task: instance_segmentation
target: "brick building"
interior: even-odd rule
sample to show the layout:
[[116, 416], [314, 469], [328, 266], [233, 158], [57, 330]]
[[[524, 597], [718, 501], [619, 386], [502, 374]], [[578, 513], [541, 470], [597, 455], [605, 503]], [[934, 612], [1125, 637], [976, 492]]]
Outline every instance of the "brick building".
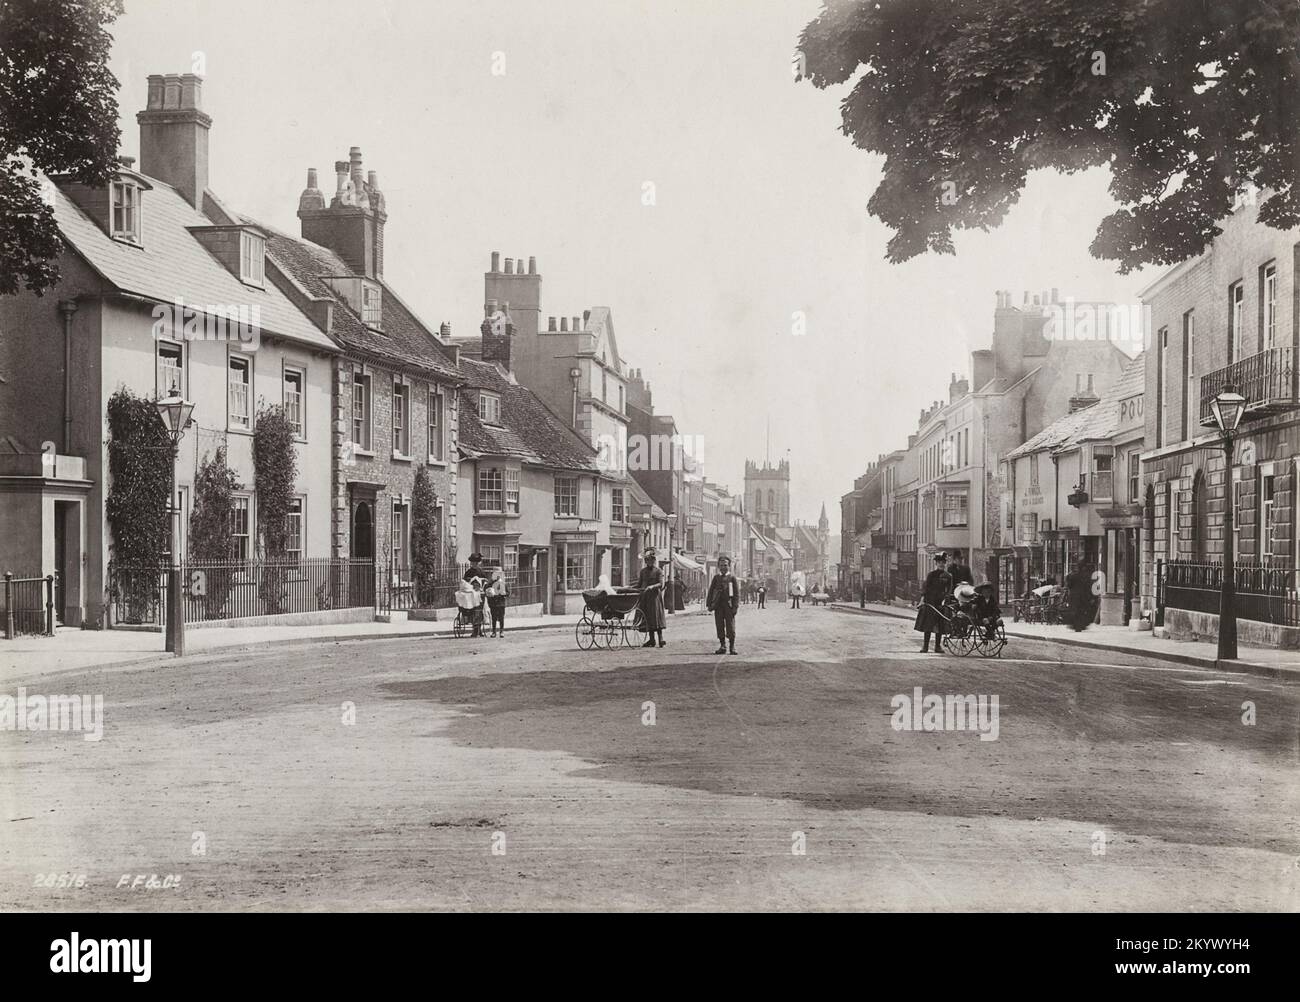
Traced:
[[[1298, 550], [1296, 477], [1300, 443], [1297, 350], [1300, 319], [1295, 302], [1300, 230], [1275, 230], [1258, 222], [1258, 207], [1248, 199], [1220, 224], [1222, 232], [1201, 255], [1169, 270], [1141, 294], [1150, 311], [1154, 337], [1146, 361], [1146, 451], [1141, 458], [1144, 495], [1144, 604], [1154, 608], [1161, 597], [1158, 575], [1171, 561], [1196, 566], [1221, 560], [1224, 549], [1224, 506], [1230, 500], [1234, 507], [1235, 551], [1243, 572], [1237, 587], [1242, 642], [1295, 644], [1294, 598]], [[1210, 636], [1217, 633], [1216, 596], [1207, 578], [1201, 587], [1180, 588], [1177, 595], [1166, 594], [1165, 625], [1176, 634]], [[1248, 400], [1230, 464], [1225, 457], [1210, 409], [1211, 400], [1230, 383]]]

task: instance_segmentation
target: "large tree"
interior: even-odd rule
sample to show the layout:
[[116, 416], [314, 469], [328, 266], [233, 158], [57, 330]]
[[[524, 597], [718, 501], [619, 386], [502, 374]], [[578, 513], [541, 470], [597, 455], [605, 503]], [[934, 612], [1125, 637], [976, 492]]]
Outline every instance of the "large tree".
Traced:
[[883, 176], [867, 207], [895, 231], [886, 251], [891, 262], [903, 261], [929, 250], [952, 253], [952, 230], [996, 226], [1018, 198], [1030, 170], [1047, 167], [1067, 172], [1106, 165], [1119, 209], [1102, 219], [1090, 248], [1094, 256], [1117, 261], [1123, 273], [1146, 264], [1171, 264], [1201, 252], [1240, 195], [1262, 192], [1258, 219], [1278, 229], [1300, 224], [1300, 5], [1291, 0], [829, 0], [801, 34], [797, 70], [819, 88], [854, 81], [842, 104], [842, 130], [860, 148], [885, 156]]
[[106, 27], [123, 12], [122, 0], [0, 0], [0, 294], [14, 294], [22, 284], [39, 295], [59, 280], [55, 259], [61, 248], [48, 188], [43, 192], [40, 174], [67, 174], [88, 185], [106, 185], [114, 172], [119, 135], [116, 94], [118, 82], [106, 66], [112, 39]]

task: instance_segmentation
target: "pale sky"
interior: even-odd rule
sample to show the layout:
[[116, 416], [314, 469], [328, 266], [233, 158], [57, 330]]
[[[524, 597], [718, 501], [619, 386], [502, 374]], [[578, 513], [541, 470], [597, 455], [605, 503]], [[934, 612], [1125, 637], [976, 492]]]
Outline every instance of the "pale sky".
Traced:
[[[1039, 173], [998, 231], [957, 235], [957, 256], [928, 255], [898, 266], [883, 259], [888, 230], [865, 211], [880, 165], [839, 134], [838, 92], [793, 81], [790, 65], [801, 27], [820, 10], [819, 0], [714, 0], [679, 3], [618, 0], [127, 0], [127, 14], [115, 24], [112, 68], [119, 80], [124, 152], [138, 154], [137, 111], [144, 107], [147, 74], [190, 71], [197, 52], [205, 61], [204, 106], [212, 118], [210, 184], [229, 206], [293, 234], [307, 167], [319, 168], [321, 189], [332, 192], [333, 163], [358, 145], [386, 195], [385, 278], [432, 327], [446, 319], [461, 336], [478, 328], [489, 253], [537, 258], [543, 278], [542, 315], [573, 316], [596, 304], [611, 307], [623, 360], [652, 381], [657, 412], [673, 413], [683, 434], [704, 435], [706, 475], [740, 492], [745, 458], [762, 459], [769, 416], [772, 460], [790, 455], [793, 516], [814, 523], [823, 501], [838, 532], [838, 500], [872, 459], [905, 444], [922, 407], [946, 394], [951, 372], [967, 373], [970, 351], [990, 342], [995, 290], [1059, 290], [1062, 297], [1130, 303], [1155, 270], [1124, 277], [1086, 252], [1097, 222], [1111, 207], [1103, 171], [1068, 177]], [[795, 311], [806, 315], [806, 335], [790, 333]], [[654, 183], [654, 206], [643, 205], [644, 182]]]

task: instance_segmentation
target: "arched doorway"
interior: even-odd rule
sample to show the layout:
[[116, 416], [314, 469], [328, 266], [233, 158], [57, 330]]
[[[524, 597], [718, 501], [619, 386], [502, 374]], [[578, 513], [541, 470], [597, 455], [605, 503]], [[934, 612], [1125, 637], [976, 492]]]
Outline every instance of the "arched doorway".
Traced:
[[350, 585], [353, 603], [357, 606], [375, 602], [374, 531], [373, 504], [367, 501], [357, 501], [353, 506], [350, 540], [350, 554], [353, 559], [350, 572]]
[[374, 525], [372, 509], [368, 502], [362, 501], [355, 505], [353, 513], [353, 523], [351, 537], [351, 556], [356, 559], [372, 559], [374, 555]]

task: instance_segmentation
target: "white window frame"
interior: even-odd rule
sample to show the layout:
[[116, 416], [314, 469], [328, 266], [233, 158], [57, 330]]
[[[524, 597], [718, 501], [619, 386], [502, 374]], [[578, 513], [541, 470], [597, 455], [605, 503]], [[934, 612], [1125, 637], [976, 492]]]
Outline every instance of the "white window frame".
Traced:
[[431, 385], [427, 396], [428, 462], [442, 464], [446, 463], [445, 416], [445, 399], [439, 387]]
[[410, 448], [411, 400], [410, 385], [399, 377], [395, 377], [392, 386], [391, 418], [393, 436], [392, 447], [393, 458], [410, 458]]
[[382, 327], [382, 289], [378, 284], [364, 280], [361, 284], [361, 319], [366, 326], [377, 329]]
[[478, 411], [480, 419], [486, 424], [501, 425], [501, 399], [498, 394], [480, 390], [479, 396]]
[[402, 498], [394, 498], [391, 503], [389, 541], [390, 559], [395, 571], [399, 573], [402, 566], [402, 556], [408, 552], [409, 536], [409, 516], [410, 506], [408, 501]]
[[[300, 440], [305, 440], [306, 436], [306, 370], [299, 366], [285, 365], [283, 369], [283, 402], [286, 418], [295, 428], [295, 437]], [[291, 376], [296, 376], [298, 386], [296, 406], [297, 416], [296, 423], [292, 416], [294, 404], [291, 393]]]
[[247, 230], [240, 230], [240, 281], [261, 288], [265, 283], [265, 256], [266, 242], [262, 236]]
[[[111, 185], [110, 195], [109, 222], [110, 234], [113, 239], [136, 244], [141, 244], [141, 187], [129, 181], [113, 181]], [[119, 226], [119, 213], [122, 221]]]
[[[256, 552], [254, 497], [251, 492], [233, 492], [232, 497], [231, 517], [232, 545], [231, 559], [237, 561], [246, 561], [253, 558]], [[237, 531], [241, 512], [241, 504], [244, 524], [242, 533]], [[241, 553], [239, 544], [242, 539], [244, 545]]]
[[[970, 493], [968, 488], [954, 488], [943, 491], [939, 503], [939, 528], [946, 529], [953, 529], [970, 528]], [[964, 510], [964, 519], [960, 522], [949, 522], [948, 517], [950, 512], [956, 514]], [[957, 508], [949, 508], [949, 498], [962, 498], [965, 503]]]
[[[182, 397], [186, 396], [187, 388], [186, 370], [187, 354], [185, 342], [169, 338], [159, 338], [156, 344], [155, 355], [156, 392], [159, 399], [169, 396], [170, 388], [164, 385], [164, 367], [162, 363], [164, 347], [168, 349], [175, 349], [178, 363], [174, 368], [178, 375], [179, 386], [176, 388]], [[170, 370], [174, 367], [168, 366], [166, 370]]]
[[[350, 432], [354, 450], [371, 454], [373, 439], [373, 380], [372, 375], [356, 370], [353, 375], [352, 411], [350, 425]], [[360, 397], [361, 408], [360, 423], [360, 434], [364, 437], [364, 441], [358, 440], [358, 390]]]
[[1230, 339], [1231, 355], [1230, 362], [1240, 361], [1243, 357], [1242, 350], [1244, 342], [1243, 329], [1244, 299], [1244, 282], [1239, 280], [1230, 286]]
[[616, 487], [611, 489], [611, 522], [621, 524], [627, 522], [626, 501], [625, 488]]
[[497, 467], [480, 467], [477, 472], [476, 485], [476, 511], [481, 513], [500, 514], [505, 513], [505, 482], [504, 469]]
[[1195, 366], [1195, 310], [1189, 310], [1184, 315], [1184, 349], [1186, 357], [1185, 361], [1187, 372], [1184, 403], [1186, 431], [1185, 438], [1190, 440], [1195, 438], [1199, 420], [1199, 381]]
[[[254, 422], [253, 405], [253, 386], [254, 374], [253, 357], [230, 351], [227, 362], [227, 424], [229, 430], [252, 431]], [[246, 378], [244, 382], [245, 390], [245, 413], [241, 419], [235, 408], [235, 387], [238, 385], [234, 377], [241, 368]]]
[[506, 513], [519, 514], [521, 509], [521, 491], [520, 486], [521, 470], [507, 468], [503, 472], [504, 505]]
[[[1114, 501], [1114, 482], [1115, 466], [1113, 454], [1094, 454], [1092, 458], [1093, 462], [1092, 480], [1093, 486], [1093, 500], [1104, 501]], [[1100, 467], [1103, 461], [1109, 465], [1109, 469], [1104, 470]], [[1102, 484], [1108, 485], [1103, 493]]]
[[1263, 340], [1265, 349], [1270, 349], [1276, 346], [1277, 297], [1277, 271], [1276, 262], [1271, 262], [1264, 267], [1263, 284]]
[[[286, 533], [286, 558], [297, 566], [303, 556], [305, 545], [306, 515], [306, 495], [297, 495], [291, 501], [286, 520], [290, 527]], [[297, 525], [296, 532], [292, 528], [296, 520]], [[293, 545], [295, 534], [297, 546]]]
[[1168, 400], [1168, 326], [1161, 328], [1157, 334], [1158, 368], [1158, 408], [1157, 447], [1166, 444]]
[[[1258, 478], [1259, 517], [1258, 550], [1258, 563], [1264, 564], [1275, 556], [1273, 549], [1273, 524], [1277, 507], [1276, 496], [1276, 473], [1261, 471]], [[1268, 493], [1271, 488], [1272, 496]]]
[[[580, 482], [578, 477], [561, 477], [557, 476], [554, 480], [554, 513], [556, 518], [570, 518], [579, 517], [580, 492]], [[570, 497], [570, 485], [571, 486], [572, 504], [570, 508], [568, 504]]]

